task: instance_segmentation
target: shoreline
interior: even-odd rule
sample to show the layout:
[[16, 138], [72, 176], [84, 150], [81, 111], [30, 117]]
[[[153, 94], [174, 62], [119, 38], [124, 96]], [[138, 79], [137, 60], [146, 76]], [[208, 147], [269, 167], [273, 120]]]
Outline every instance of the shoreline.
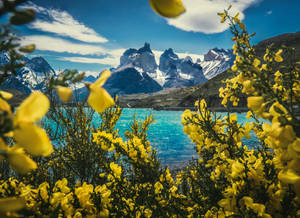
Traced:
[[[151, 109], [157, 111], [183, 111], [188, 109], [192, 111], [196, 111], [196, 107], [155, 107], [151, 108], [145, 107], [121, 107], [122, 109], [126, 108], [131, 109], [135, 108], [142, 109]], [[231, 112], [236, 112], [241, 113], [248, 112], [249, 110], [247, 107], [231, 108], [230, 107], [227, 111], [226, 108], [218, 107], [208, 107], [209, 110], [215, 112], [228, 112], [228, 110]]]
[[[164, 106], [152, 107], [125, 107], [120, 106], [121, 109], [151, 109], [157, 111], [183, 111], [187, 110], [196, 111], [196, 107], [168, 107]], [[223, 107], [208, 107], [209, 110], [213, 112], [233, 112], [242, 113], [247, 112], [250, 110], [246, 107], [232, 107], [227, 109]], [[55, 106], [59, 107], [75, 107], [78, 105], [68, 104], [62, 104], [58, 105]], [[90, 107], [87, 105], [83, 106], [86, 107]]]

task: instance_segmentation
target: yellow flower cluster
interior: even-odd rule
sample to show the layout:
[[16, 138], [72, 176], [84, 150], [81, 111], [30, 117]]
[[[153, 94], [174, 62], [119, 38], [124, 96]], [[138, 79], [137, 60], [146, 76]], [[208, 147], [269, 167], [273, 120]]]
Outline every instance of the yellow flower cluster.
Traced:
[[[36, 168], [36, 163], [27, 155], [26, 155], [25, 151], [33, 155], [38, 156], [47, 156], [53, 151], [52, 146], [46, 132], [41, 128], [34, 124], [41, 119], [47, 111], [49, 107], [49, 102], [46, 96], [41, 93], [37, 92], [33, 92], [19, 107], [14, 115], [13, 114], [8, 103], [4, 99], [0, 98], [0, 112], [8, 115], [12, 123], [10, 131], [5, 133], [5, 136], [14, 138], [17, 142], [12, 147], [8, 146], [2, 138], [0, 138], [0, 147], [1, 151], [0, 160], [2, 161], [5, 156], [12, 168], [21, 173], [26, 173], [31, 170]], [[0, 95], [4, 98], [11, 97], [8, 93], [2, 91]]]
[[[47, 182], [41, 183], [37, 189], [11, 178], [9, 181], [1, 181], [0, 192], [1, 196], [4, 197], [14, 194], [24, 199], [26, 204], [23, 210], [29, 211], [32, 216], [43, 216], [70, 217], [82, 217], [91, 216], [108, 217], [109, 213], [108, 207], [112, 207], [110, 203], [112, 199], [110, 197], [111, 191], [104, 185], [93, 186], [84, 182], [83, 184], [78, 183], [74, 189], [69, 187], [66, 179], [58, 180], [51, 189], [50, 186]], [[102, 202], [96, 205], [94, 204], [98, 201]], [[9, 207], [10, 203], [5, 206]]]
[[[300, 97], [296, 87], [299, 83], [299, 67], [296, 63], [283, 68], [284, 61], [282, 57], [283, 49], [275, 51], [268, 47], [262, 61], [255, 53], [255, 49], [250, 45], [249, 36], [244, 27], [236, 16], [232, 18], [226, 13], [220, 14], [222, 21], [228, 20], [234, 25], [232, 29], [234, 35], [233, 39], [236, 43], [233, 47], [236, 58], [231, 70], [235, 76], [225, 81], [226, 87], [220, 89], [220, 95], [223, 99], [222, 104], [227, 105], [228, 100], [233, 102], [233, 106], [237, 106], [241, 92], [249, 96], [247, 100], [249, 109], [248, 118], [253, 117], [256, 121], [242, 126], [236, 123], [237, 118], [235, 114], [221, 118], [208, 111], [204, 100], [197, 103], [198, 111], [193, 113], [186, 110], [183, 116], [184, 130], [196, 144], [200, 158], [197, 164], [188, 169], [189, 173], [185, 175], [192, 186], [190, 193], [196, 192], [207, 203], [201, 204], [206, 208], [202, 211], [198, 210], [199, 214], [205, 214], [205, 217], [219, 216], [266, 217], [281, 217], [283, 213], [295, 216], [300, 213], [299, 202], [300, 186], [299, 149], [299, 122], [298, 118]], [[259, 140], [258, 144], [252, 149], [243, 145], [242, 137], [252, 138], [248, 133], [253, 130]], [[197, 184], [201, 184], [201, 180], [211, 182], [215, 185], [207, 191]], [[218, 206], [208, 202], [213, 199], [218, 202]], [[261, 123], [260, 117], [270, 121]], [[200, 172], [204, 167], [208, 169], [206, 173]], [[217, 194], [214, 196], [210, 195], [213, 190]], [[243, 31], [239, 33], [237, 26]], [[290, 188], [289, 184], [293, 185], [293, 189]]]
[[[65, 129], [57, 130], [60, 143], [64, 146], [53, 149], [46, 132], [36, 124], [45, 114], [50, 106], [46, 96], [38, 92], [34, 92], [22, 103], [14, 115], [6, 100], [13, 96], [9, 93], [0, 91], [0, 114], [2, 134], [0, 138], [0, 158], [4, 165], [7, 163], [18, 172], [26, 173], [33, 169], [37, 170], [23, 176], [12, 177], [11, 172], [3, 171], [0, 182], [0, 216], [19, 216], [15, 212], [28, 217], [192, 217], [296, 217], [300, 215], [300, 125], [299, 118], [300, 100], [299, 63], [285, 64], [285, 49], [267, 48], [263, 58], [257, 56], [249, 40], [250, 36], [238, 16], [230, 17], [226, 11], [220, 14], [221, 22], [230, 21], [234, 35], [233, 39], [236, 43], [233, 47], [236, 59], [232, 68], [233, 77], [225, 81], [226, 87], [219, 90], [225, 106], [230, 102], [237, 107], [241, 94], [248, 95], [247, 104], [250, 110], [246, 115], [250, 122], [238, 123], [238, 114], [230, 113], [223, 117], [209, 111], [205, 100], [200, 100], [195, 103], [197, 112], [186, 110], [182, 116], [184, 131], [195, 143], [199, 159], [192, 161], [175, 174], [160, 165], [155, 149], [151, 147], [147, 137], [147, 131], [153, 120], [152, 116], [147, 117], [144, 122], [134, 119], [124, 141], [115, 127], [123, 109], [116, 106], [103, 112], [106, 108], [112, 106], [114, 102], [107, 92], [101, 87], [110, 75], [110, 71], [104, 71], [95, 83], [88, 85], [90, 92], [88, 102], [97, 112], [101, 112], [101, 121], [97, 129], [92, 126], [92, 114], [89, 118], [84, 107], [59, 110], [54, 108], [58, 121]], [[149, 1], [156, 12], [164, 16], [174, 17], [182, 13], [184, 9], [180, 1]], [[57, 86], [57, 91], [62, 101], [67, 101], [71, 94], [69, 88]], [[257, 137], [256, 145], [247, 145], [247, 139]], [[41, 156], [35, 163], [28, 155]], [[17, 143], [8, 143], [12, 139]]]

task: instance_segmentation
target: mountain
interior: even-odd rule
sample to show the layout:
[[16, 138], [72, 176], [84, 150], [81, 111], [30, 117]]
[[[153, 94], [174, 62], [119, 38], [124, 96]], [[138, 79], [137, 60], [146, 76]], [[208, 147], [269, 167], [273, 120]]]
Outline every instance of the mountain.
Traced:
[[[55, 76], [56, 74], [55, 72], [44, 58], [40, 57], [35, 57], [31, 59], [24, 57], [20, 61], [24, 62], [25, 66], [16, 70], [16, 75], [12, 75], [8, 77], [0, 87], [2, 89], [12, 89], [17, 90], [27, 95], [28, 95], [34, 90], [45, 90], [45, 84], [51, 76]], [[10, 60], [8, 54], [2, 51], [0, 54], [0, 65], [6, 65]]]
[[92, 75], [88, 75], [90, 76], [85, 76], [83, 80], [83, 82], [88, 82], [92, 83], [96, 81], [97, 78]]
[[35, 57], [31, 59], [24, 58], [26, 65], [25, 66], [17, 70], [17, 78], [25, 85], [32, 90], [44, 90], [46, 81], [48, 81], [51, 76], [55, 76], [56, 74], [55, 72], [45, 59], [41, 57]]
[[192, 58], [188, 56], [182, 59], [179, 58], [177, 54], [174, 53], [173, 49], [169, 48], [170, 49], [165, 50], [160, 57], [159, 69], [165, 77], [165, 81], [163, 85], [164, 88], [174, 88], [185, 87], [201, 83], [208, 80], [204, 77], [201, 65], [196, 63], [193, 63]]
[[[125, 98], [120, 97], [119, 101], [126, 105], [126, 102], [130, 102], [130, 107], [146, 107], [166, 109], [171, 108], [179, 108], [194, 107], [194, 102], [200, 98], [204, 98], [209, 106], [218, 110], [222, 108], [221, 104], [221, 100], [219, 96], [219, 88], [223, 86], [222, 81], [227, 79], [233, 76], [226, 71], [220, 73], [206, 82], [196, 85], [184, 88], [166, 93], [162, 93], [150, 96], [140, 95], [142, 96], [125, 96]], [[262, 58], [264, 54], [266, 46], [273, 44], [274, 50], [279, 49], [283, 45], [295, 48], [295, 59], [300, 61], [300, 31], [298, 32], [285, 34], [270, 38], [262, 41], [255, 46], [255, 50], [260, 57]], [[220, 61], [220, 56], [214, 53], [219, 53], [223, 57], [227, 56], [228, 52], [220, 52], [213, 49], [214, 51], [209, 52], [204, 56], [204, 60], [202, 62], [207, 62], [219, 59]], [[237, 108], [237, 110], [243, 110], [246, 105], [246, 100], [245, 96], [241, 96], [240, 100], [240, 108]], [[284, 59], [289, 57], [282, 56]]]
[[284, 45], [288, 47], [292, 47], [295, 48], [295, 55], [298, 60], [300, 60], [300, 31], [299, 31], [295, 33], [288, 33], [277, 36], [270, 38], [264, 40], [258, 43], [255, 48], [257, 53], [261, 55], [263, 55], [267, 46], [273, 44], [273, 47], [278, 48], [282, 45]]
[[103, 87], [108, 90], [108, 92], [112, 95], [118, 94], [119, 95], [127, 94], [140, 93], [151, 93], [159, 91], [163, 88], [145, 72], [143, 71], [138, 71], [136, 68], [132, 67], [127, 67], [124, 69], [119, 70], [121, 71], [114, 71], [112, 75], [106, 82]]
[[[120, 58], [120, 63], [118, 67], [111, 69], [112, 75], [107, 81], [104, 86], [111, 95], [122, 95], [142, 93], [152, 93], [164, 90], [172, 90], [185, 87], [189, 87], [194, 85], [203, 83], [221, 72], [221, 71], [230, 67], [233, 59], [232, 51], [221, 49], [212, 49], [205, 55], [203, 60], [199, 60], [195, 62], [188, 56], [181, 58], [170, 48], [166, 50], [158, 57], [155, 56], [150, 47], [150, 44], [146, 42], [140, 49], [131, 48], [127, 49]], [[17, 74], [10, 77], [4, 82], [0, 88], [5, 89], [12, 89], [17, 90], [27, 95], [34, 90], [45, 90], [46, 81], [52, 76], [56, 76], [55, 72], [43, 57], [35, 57], [31, 59], [24, 57], [21, 61], [25, 62], [25, 66], [17, 70]], [[83, 81], [73, 86], [75, 99], [82, 101], [86, 99], [89, 93], [84, 84], [86, 82], [93, 83], [100, 76], [94, 76], [90, 75], [85, 77]], [[9, 57], [5, 52], [0, 52], [0, 65], [6, 65], [9, 61]], [[159, 63], [155, 62], [159, 59]]]
[[157, 66], [154, 55], [151, 49], [150, 48], [150, 44], [145, 42], [144, 46], [137, 50], [137, 49], [130, 48], [124, 52], [120, 59], [120, 66], [118, 67], [122, 67], [130, 64], [134, 67], [142, 69], [144, 73], [145, 72], [152, 74], [156, 72]]
[[29, 88], [21, 82], [18, 78], [14, 76], [9, 76], [11, 77], [6, 78], [4, 82], [1, 84], [0, 89], [3, 90], [16, 90], [20, 92], [25, 94], [27, 96], [31, 93], [31, 89]]
[[113, 93], [120, 93], [125, 94], [134, 93], [134, 91], [129, 88], [124, 91], [124, 87], [119, 83], [125, 83], [119, 79], [125, 77], [121, 76], [113, 76], [116, 74], [124, 74], [128, 75], [132, 73], [130, 76], [135, 78], [137, 84], [143, 84], [145, 88], [141, 89], [137, 87], [136, 93], [147, 91], [148, 92], [156, 92], [162, 89], [169, 88], [178, 88], [190, 86], [207, 81], [203, 73], [201, 65], [198, 63], [193, 63], [192, 59], [188, 56], [182, 59], [177, 56], [171, 48], [164, 51], [159, 58], [160, 62], [156, 63], [155, 56], [150, 47], [150, 44], [146, 42], [143, 47], [137, 49], [131, 48], [126, 50], [120, 58], [120, 65], [116, 68], [112, 70], [112, 76], [109, 82], [110, 84], [106, 86], [108, 90]]
[[205, 76], [208, 80], [214, 77], [228, 69], [232, 66], [235, 59], [235, 55], [234, 55], [232, 50], [230, 49], [227, 50], [215, 48], [214, 49], [210, 49], [204, 56], [204, 60], [202, 61], [198, 61], [202, 68]]

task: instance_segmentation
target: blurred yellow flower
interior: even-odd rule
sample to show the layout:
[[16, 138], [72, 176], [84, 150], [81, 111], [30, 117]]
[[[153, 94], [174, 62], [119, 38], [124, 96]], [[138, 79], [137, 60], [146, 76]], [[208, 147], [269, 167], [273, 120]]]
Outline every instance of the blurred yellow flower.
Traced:
[[177, 17], [186, 11], [186, 10], [181, 1], [182, 0], [149, 0], [149, 2], [153, 10], [160, 15], [164, 17], [172, 18], [176, 18]]
[[25, 154], [23, 149], [21, 148], [17, 148], [15, 145], [14, 147], [8, 150], [7, 153], [7, 158], [11, 167], [18, 172], [22, 174], [25, 174], [32, 170], [37, 168], [37, 167], [36, 163]]
[[33, 92], [28, 98], [24, 100], [18, 109], [15, 115], [14, 120], [15, 131], [14, 132], [14, 136], [16, 140], [19, 147], [23, 147], [26, 151], [34, 155], [38, 155], [47, 156], [51, 154], [53, 150], [51, 143], [44, 129], [34, 125], [34, 123], [40, 120], [47, 112], [50, 105], [48, 98], [43, 94], [39, 92]]
[[21, 123], [18, 128], [14, 131], [14, 136], [18, 144], [18, 146], [22, 147], [28, 152], [33, 155], [39, 156], [39, 155], [43, 156], [47, 156], [51, 154], [53, 150], [50, 140], [47, 135], [45, 131], [41, 128], [37, 126], [31, 124], [25, 123]]
[[25, 207], [25, 203], [26, 203], [24, 199], [22, 198], [13, 197], [9, 197], [7, 198], [1, 198], [0, 201], [0, 217], [2, 214], [3, 216], [5, 212], [10, 212], [19, 210]]
[[43, 93], [39, 92], [35, 91], [37, 92], [32, 92], [32, 94], [27, 98], [23, 101], [16, 112], [14, 119], [14, 123], [17, 124], [22, 122], [33, 123], [38, 121], [45, 115], [49, 108], [50, 104], [49, 100], [48, 99]]
[[0, 91], [0, 95], [5, 99], [8, 100], [12, 98], [13, 96], [14, 95], [10, 93], [5, 91]]
[[295, 183], [300, 181], [300, 177], [297, 173], [290, 169], [289, 169], [285, 171], [281, 171], [278, 176], [279, 180], [280, 180], [285, 183], [288, 184], [295, 184]]
[[108, 92], [103, 88], [100, 86], [103, 86], [106, 81], [110, 76], [111, 75], [110, 71], [106, 70], [104, 70], [101, 74], [100, 78], [94, 82], [95, 83], [89, 85], [90, 94], [88, 98], [88, 102], [93, 109], [99, 113], [103, 112], [105, 109], [110, 107], [114, 105], [114, 101]]
[[221, 21], [219, 22], [224, 23], [225, 22], [226, 14], [224, 13], [219, 13], [217, 14], [221, 17]]
[[60, 99], [64, 102], [68, 102], [70, 99], [72, 95], [72, 89], [68, 87], [61, 86], [57, 86], [56, 89], [57, 92]]

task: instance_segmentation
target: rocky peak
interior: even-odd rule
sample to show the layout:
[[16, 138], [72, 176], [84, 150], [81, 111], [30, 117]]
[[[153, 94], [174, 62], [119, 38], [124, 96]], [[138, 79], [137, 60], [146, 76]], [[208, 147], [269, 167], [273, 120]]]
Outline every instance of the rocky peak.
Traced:
[[55, 75], [55, 72], [49, 64], [44, 58], [40, 57], [35, 57], [31, 59], [28, 59], [26, 62], [26, 66], [33, 70], [34, 71], [39, 74], [40, 73], [47, 74], [48, 76], [51, 75]]
[[177, 63], [178, 65], [179, 58], [177, 54], [175, 54], [172, 48], [168, 48], [170, 49], [165, 50], [161, 56], [160, 57], [159, 69], [166, 74], [171, 70], [173, 71], [174, 70], [174, 66], [176, 67]]
[[172, 48], [168, 48], [170, 49], [165, 50], [163, 54], [162, 53], [161, 57], [166, 57], [176, 60], [180, 59], [179, 58], [177, 54], [175, 54]]
[[183, 60], [183, 62], [186, 62], [193, 63], [193, 61], [191, 57], [190, 56], [186, 56]]
[[120, 64], [119, 68], [125, 66], [132, 66], [136, 67], [141, 68], [144, 72], [155, 73], [157, 66], [154, 55], [150, 47], [150, 44], [146, 42], [142, 48], [138, 49], [139, 50], [131, 48], [126, 50], [123, 54], [120, 59]]
[[138, 48], [138, 53], [148, 52], [152, 53], [152, 51], [150, 47], [150, 43], [146, 42], [145, 42], [144, 46], [139, 49]]
[[[22, 91], [26, 94], [28, 94], [28, 90], [42, 90], [46, 88], [45, 85], [46, 80], [48, 80], [50, 76], [56, 76], [55, 72], [44, 58], [40, 57], [35, 57], [31, 59], [24, 57], [19, 61], [25, 62], [25, 66], [20, 68], [16, 70], [17, 74], [16, 75], [12, 75], [11, 78], [6, 81], [5, 81], [7, 86], [11, 86], [11, 89], [15, 89], [21, 91]], [[9, 57], [6, 52], [1, 52], [0, 55], [0, 65], [3, 65], [8, 63], [9, 59]], [[25, 85], [27, 88], [26, 90], [24, 87]], [[22, 87], [19, 85], [22, 84]]]
[[204, 61], [214, 61], [218, 60], [220, 61], [224, 59], [233, 57], [233, 53], [232, 50], [228, 50], [215, 48], [214, 49], [210, 49], [204, 56]]

